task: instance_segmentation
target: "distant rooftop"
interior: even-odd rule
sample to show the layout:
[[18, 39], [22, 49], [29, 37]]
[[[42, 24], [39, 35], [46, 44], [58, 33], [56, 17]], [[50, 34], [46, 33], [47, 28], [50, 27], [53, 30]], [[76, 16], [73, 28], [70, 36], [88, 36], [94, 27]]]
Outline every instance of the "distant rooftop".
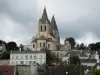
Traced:
[[29, 49], [28, 50], [20, 51], [12, 51], [11, 55], [12, 54], [25, 54], [28, 53], [26, 54], [33, 53], [46, 53], [43, 51], [33, 51]]

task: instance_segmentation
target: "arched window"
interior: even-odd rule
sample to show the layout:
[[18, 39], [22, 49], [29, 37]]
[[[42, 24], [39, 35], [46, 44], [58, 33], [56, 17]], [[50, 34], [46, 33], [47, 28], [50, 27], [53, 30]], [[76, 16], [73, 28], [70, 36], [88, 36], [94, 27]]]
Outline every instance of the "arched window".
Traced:
[[40, 42], [40, 46], [41, 48], [41, 44]]
[[41, 27], [41, 32], [42, 30], [42, 25]]
[[35, 47], [34, 43], [33, 45], [33, 49]]
[[45, 43], [43, 43], [43, 47], [45, 47]]
[[45, 26], [45, 32], [46, 30], [46, 24]]
[[48, 44], [48, 48], [50, 48], [50, 44]]

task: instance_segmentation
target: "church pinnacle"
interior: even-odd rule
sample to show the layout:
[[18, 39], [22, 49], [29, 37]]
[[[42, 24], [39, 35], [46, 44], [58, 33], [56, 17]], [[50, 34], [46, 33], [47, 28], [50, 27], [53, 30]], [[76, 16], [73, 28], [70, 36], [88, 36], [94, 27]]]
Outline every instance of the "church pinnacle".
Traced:
[[55, 19], [54, 14], [51, 21], [52, 28], [55, 30], [58, 30]]
[[50, 22], [47, 15], [46, 9], [45, 5], [44, 8], [41, 20], [42, 20], [42, 23], [49, 23], [50, 25]]

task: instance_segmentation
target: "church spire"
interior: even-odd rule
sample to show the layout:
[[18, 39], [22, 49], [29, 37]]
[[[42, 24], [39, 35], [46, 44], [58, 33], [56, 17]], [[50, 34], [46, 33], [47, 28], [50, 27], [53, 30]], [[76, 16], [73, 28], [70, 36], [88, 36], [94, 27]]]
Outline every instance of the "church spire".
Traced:
[[58, 30], [55, 19], [54, 14], [51, 21], [52, 29], [54, 30]]
[[44, 8], [41, 20], [42, 20], [42, 23], [50, 23], [50, 22], [47, 15], [46, 9], [45, 5]]

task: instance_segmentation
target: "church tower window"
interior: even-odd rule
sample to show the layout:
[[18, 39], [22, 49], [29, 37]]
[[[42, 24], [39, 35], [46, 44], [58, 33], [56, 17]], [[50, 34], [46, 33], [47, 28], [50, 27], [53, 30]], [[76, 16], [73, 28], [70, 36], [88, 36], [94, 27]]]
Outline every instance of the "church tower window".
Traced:
[[45, 26], [45, 32], [46, 30], [46, 24]]
[[34, 43], [33, 45], [33, 49], [35, 47]]
[[42, 30], [42, 25], [41, 27], [41, 32]]
[[45, 43], [43, 43], [43, 47], [45, 47]]
[[48, 48], [50, 48], [50, 44], [48, 44]]
[[41, 44], [40, 42], [40, 46], [41, 48]]

